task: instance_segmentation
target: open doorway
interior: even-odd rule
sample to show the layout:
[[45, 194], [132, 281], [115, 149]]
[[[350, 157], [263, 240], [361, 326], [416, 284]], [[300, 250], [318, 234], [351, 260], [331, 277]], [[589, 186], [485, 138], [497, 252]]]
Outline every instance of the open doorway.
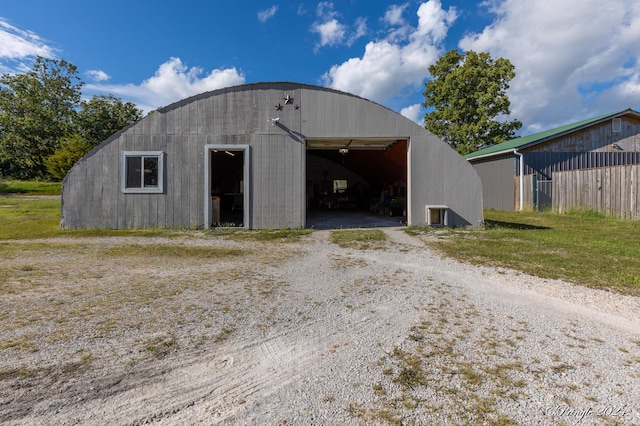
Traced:
[[396, 226], [406, 223], [408, 203], [407, 153], [408, 147], [407, 139], [386, 139], [343, 140], [307, 140], [306, 184], [307, 204], [307, 225], [317, 228], [352, 227]]
[[248, 146], [223, 146], [207, 146], [206, 154], [208, 166], [206, 173], [207, 198], [210, 202], [205, 217], [209, 218], [208, 223], [209, 227], [231, 227], [246, 228], [248, 220], [247, 208], [248, 200], [247, 194], [248, 182], [248, 160], [247, 156]]

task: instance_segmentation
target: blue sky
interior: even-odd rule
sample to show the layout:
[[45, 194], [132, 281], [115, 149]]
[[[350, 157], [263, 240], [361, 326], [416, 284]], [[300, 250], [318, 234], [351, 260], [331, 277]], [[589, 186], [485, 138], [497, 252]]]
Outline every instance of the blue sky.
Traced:
[[136, 0], [100, 2], [73, 0], [27, 0], [4, 2], [0, 8], [0, 73], [16, 73], [29, 69], [36, 55], [66, 60], [76, 65], [85, 84], [83, 95], [111, 94], [136, 104], [146, 112], [201, 92], [239, 84], [272, 81], [291, 81], [324, 86], [350, 92], [382, 104], [420, 123], [425, 111], [422, 107], [424, 84], [429, 78], [428, 67], [449, 49], [488, 51], [494, 58], [507, 57], [515, 66], [517, 75], [508, 92], [511, 102], [512, 117], [522, 121], [524, 135], [621, 109], [640, 107], [640, 4], [635, 0], [490, 0], [482, 2], [463, 0], [441, 0], [394, 2], [371, 0], [318, 1], [184, 0], [178, 2]]

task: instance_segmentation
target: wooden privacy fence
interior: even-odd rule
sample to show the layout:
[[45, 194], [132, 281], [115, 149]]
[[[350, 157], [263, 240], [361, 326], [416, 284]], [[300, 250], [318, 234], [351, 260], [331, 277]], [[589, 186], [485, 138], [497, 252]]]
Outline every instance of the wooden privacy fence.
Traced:
[[[534, 196], [535, 188], [533, 179], [534, 175], [530, 174], [524, 176], [522, 180], [523, 182], [523, 210], [534, 210], [536, 206], [535, 207]], [[514, 210], [517, 211], [520, 209], [520, 176], [515, 176], [514, 183]]]
[[553, 184], [552, 207], [554, 211], [561, 213], [573, 209], [590, 209], [607, 215], [624, 219], [640, 219], [640, 190], [640, 165], [621, 166], [557, 172], [553, 173]]

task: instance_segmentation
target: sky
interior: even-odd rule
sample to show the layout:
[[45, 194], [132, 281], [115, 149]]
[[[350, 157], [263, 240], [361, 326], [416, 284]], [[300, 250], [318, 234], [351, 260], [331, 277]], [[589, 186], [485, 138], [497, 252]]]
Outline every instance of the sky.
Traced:
[[524, 124], [518, 135], [526, 135], [627, 108], [640, 109], [640, 3], [636, 0], [440, 0], [396, 2], [373, 0], [295, 1], [211, 0], [151, 1], [145, 0], [97, 2], [82, 0], [24, 0], [3, 2], [0, 8], [0, 73], [21, 73], [30, 69], [36, 56], [65, 60], [75, 65], [84, 84], [83, 97], [111, 94], [138, 106], [144, 113], [203, 92], [247, 83], [288, 81], [334, 88], [370, 99], [422, 124], [424, 113], [424, 83], [430, 79], [428, 68], [443, 54], [452, 49], [490, 53], [493, 59], [504, 57], [513, 63], [516, 73], [507, 92], [511, 102], [511, 119], [518, 119]]

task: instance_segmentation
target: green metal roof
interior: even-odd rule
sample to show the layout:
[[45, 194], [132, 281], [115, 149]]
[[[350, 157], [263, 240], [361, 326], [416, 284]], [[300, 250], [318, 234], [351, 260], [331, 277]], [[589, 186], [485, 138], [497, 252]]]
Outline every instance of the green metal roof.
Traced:
[[640, 117], [640, 113], [630, 109], [623, 110], [603, 115], [578, 122], [566, 125], [534, 134], [509, 140], [502, 143], [491, 146], [466, 155], [463, 157], [469, 160], [477, 157], [496, 155], [515, 150], [520, 149], [544, 142], [554, 137], [567, 133], [572, 132], [604, 120], [620, 115], [628, 113], [632, 113]]

